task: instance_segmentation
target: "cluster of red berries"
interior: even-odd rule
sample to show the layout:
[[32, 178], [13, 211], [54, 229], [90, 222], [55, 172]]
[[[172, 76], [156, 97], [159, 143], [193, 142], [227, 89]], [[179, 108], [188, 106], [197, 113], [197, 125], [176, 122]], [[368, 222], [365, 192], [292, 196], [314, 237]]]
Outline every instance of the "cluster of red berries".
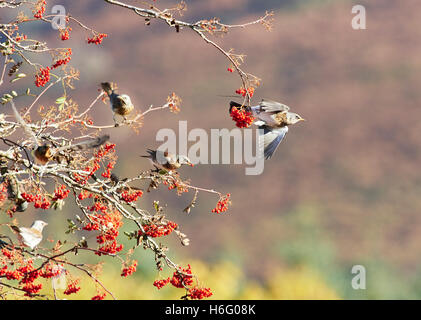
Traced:
[[40, 276], [44, 278], [51, 278], [59, 276], [63, 271], [64, 270], [62, 265], [57, 265], [50, 263], [49, 263], [44, 266], [44, 267], [40, 272]]
[[33, 202], [34, 202], [34, 207], [38, 209], [39, 208], [47, 210], [50, 206], [51, 204], [46, 197], [43, 197], [43, 196], [39, 194], [35, 195], [24, 193], [21, 194], [21, 195], [23, 199], [25, 199], [28, 203]]
[[102, 293], [104, 294], [99, 294], [91, 298], [91, 300], [104, 300], [105, 296], [106, 298], [106, 293]]
[[9, 259], [12, 259], [14, 255], [14, 252], [11, 251], [5, 248], [1, 250], [2, 255]]
[[116, 145], [114, 144], [106, 144], [105, 146], [98, 151], [95, 155], [96, 158], [99, 159], [103, 158], [106, 155], [111, 152], [112, 152], [116, 151], [114, 149]]
[[74, 174], [73, 177], [75, 181], [80, 183], [82, 184], [86, 184], [88, 180], [96, 171], [100, 169], [100, 160], [108, 154], [112, 152], [115, 152], [115, 144], [106, 144], [106, 145], [98, 150], [98, 152], [93, 156], [95, 157], [94, 162], [92, 168], [88, 166], [83, 170], [87, 172], [87, 174], [86, 175]]
[[213, 213], [217, 213], [218, 214], [224, 212], [228, 210], [228, 204], [230, 204], [230, 195], [229, 193], [224, 196], [220, 198], [216, 206], [212, 211]]
[[252, 116], [252, 112], [244, 110], [239, 109], [235, 107], [233, 107], [230, 114], [234, 122], [235, 121], [236, 122], [236, 126], [240, 128], [246, 128], [250, 126], [253, 122], [256, 119]]
[[104, 38], [108, 36], [109, 35], [105, 34], [100, 33], [100, 34], [94, 36], [94, 37], [86, 39], [88, 44], [93, 43], [96, 45], [98, 45], [102, 43], [103, 39]]
[[51, 68], [54, 69], [62, 65], [66, 65], [71, 59], [71, 57], [65, 57], [67, 58], [57, 60], [52, 66]]
[[[187, 268], [181, 268], [180, 266], [178, 270], [174, 272], [172, 278], [169, 277], [165, 279], [159, 280], [154, 280], [153, 284], [158, 290], [170, 283], [177, 288], [185, 288], [193, 285], [193, 278], [190, 264], [188, 264]], [[195, 286], [188, 289], [187, 297], [191, 299], [201, 299], [210, 297], [214, 293], [212, 293], [210, 288], [200, 288]]]
[[21, 276], [21, 273], [17, 270], [8, 270], [7, 264], [0, 269], [0, 277], [4, 277], [8, 280], [19, 280]]
[[123, 224], [121, 220], [121, 216], [117, 211], [111, 214], [107, 214], [107, 213], [103, 215], [99, 214], [92, 215], [90, 218], [92, 222], [88, 223], [83, 229], [88, 231], [97, 230], [105, 231], [110, 234], [111, 237], [107, 240], [114, 240], [118, 235], [118, 230]]
[[156, 280], [153, 282], [153, 286], [155, 286], [158, 290], [160, 289], [169, 283], [171, 279], [169, 277], [166, 279], [160, 280]]
[[100, 256], [103, 254], [113, 255], [117, 253], [118, 252], [122, 251], [123, 247], [123, 245], [121, 244], [119, 245], [118, 246], [116, 241], [112, 241], [103, 246], [98, 248], [98, 251], [95, 252], [96, 255]]
[[88, 192], [90, 191], [83, 190], [78, 196], [78, 197], [79, 200], [83, 200], [88, 198], [92, 198], [93, 197], [92, 193]]
[[[14, 250], [2, 249], [1, 254], [9, 260], [1, 262], [5, 265], [0, 269], [0, 277], [4, 277], [8, 280], [20, 280], [19, 283], [26, 296], [32, 296], [35, 294], [39, 293], [42, 288], [42, 284], [34, 284], [35, 280], [41, 277], [47, 279], [57, 276], [62, 273], [63, 268], [58, 265], [50, 263], [46, 264], [43, 268], [39, 269], [34, 268], [32, 259], [22, 259], [21, 255]], [[12, 267], [13, 265], [13, 269], [9, 269], [8, 263]]]
[[126, 202], [128, 203], [136, 201], [137, 199], [143, 195], [143, 192], [140, 190], [138, 190], [131, 193], [128, 191], [123, 191], [121, 194], [122, 199]]
[[53, 195], [52, 201], [62, 200], [63, 199], [67, 198], [70, 192], [70, 190], [67, 190], [65, 185], [60, 185], [62, 186], [57, 187], [54, 192], [54, 197]]
[[169, 283], [171, 283], [174, 287], [179, 288], [184, 288], [185, 286], [189, 286], [193, 284], [193, 280], [192, 276], [191, 267], [189, 263], [187, 268], [183, 268], [179, 267], [180, 271], [175, 271], [172, 278], [170, 278], [159, 280], [155, 280], [153, 284], [158, 290], [160, 289]]
[[40, 292], [42, 288], [42, 284], [26, 283], [22, 288], [25, 292], [25, 296], [29, 296], [29, 297]]
[[15, 41], [18, 42], [24, 40], [28, 39], [27, 38], [27, 35], [19, 36], [21, 35], [15, 37]]
[[255, 89], [256, 88], [250, 87], [248, 89], [242, 88], [236, 90], [235, 93], [236, 93], [243, 96], [244, 98], [247, 94], [251, 97], [253, 97], [253, 96]]
[[106, 178], [110, 178], [112, 173], [111, 171], [113, 170], [115, 163], [115, 161], [110, 161], [107, 165], [107, 171], [101, 174], [102, 176], [102, 177]]
[[155, 238], [169, 235], [172, 231], [178, 227], [179, 226], [175, 223], [176, 222], [168, 221], [166, 225], [161, 225], [159, 226], [155, 224], [143, 225], [144, 232], [143, 233], [140, 229], [138, 233], [140, 237], [141, 236], [146, 235]]
[[66, 41], [64, 40], [69, 40], [70, 38], [70, 31], [72, 31], [72, 29], [73, 28], [69, 27], [68, 28], [60, 30], [61, 40]]
[[102, 204], [100, 201], [96, 201], [93, 206], [87, 207], [88, 210], [92, 212], [94, 211], [97, 212], [101, 212], [105, 214], [107, 213], [108, 206]]
[[62, 292], [66, 295], [69, 295], [75, 293], [77, 293], [81, 288], [78, 286], [79, 280], [75, 280], [71, 282], [70, 282], [67, 287], [65, 291]]
[[122, 277], [126, 277], [133, 274], [136, 271], [138, 262], [136, 261], [134, 261], [132, 265], [126, 266], [122, 269], [121, 275]]
[[187, 268], [183, 268], [179, 267], [180, 271], [175, 271], [172, 278], [170, 282], [174, 287], [179, 288], [183, 288], [186, 286], [190, 286], [193, 284], [193, 280], [190, 263]]
[[[173, 179], [169, 179], [164, 181], [163, 182], [164, 185], [168, 185], [168, 190], [171, 190], [176, 189], [178, 195], [180, 195], [184, 193], [189, 192], [189, 188], [184, 185], [185, 184], [181, 184], [176, 180]], [[192, 163], [190, 166], [194, 166]]]
[[35, 85], [38, 87], [44, 87], [46, 83], [48, 83], [50, 79], [50, 67], [45, 67], [47, 68], [40, 68], [39, 72], [35, 75], [36, 80], [35, 81]]
[[33, 12], [34, 12], [34, 18], [39, 19], [41, 19], [44, 13], [45, 13], [46, 7], [46, 0], [38, 0], [38, 1]]
[[230, 67], [226, 69], [228, 70], [227, 71], [232, 73], [234, 70]]
[[89, 231], [96, 230], [100, 230], [100, 234], [96, 238], [98, 244], [105, 244], [102, 246], [94, 253], [100, 256], [104, 253], [110, 254], [114, 254], [121, 251], [123, 249], [123, 245], [117, 245], [116, 239], [119, 234], [119, 229], [123, 224], [121, 215], [117, 210], [112, 213], [105, 213], [104, 215], [98, 214], [92, 215], [91, 218], [92, 222], [89, 223], [84, 226], [83, 229]]
[[192, 299], [200, 299], [207, 298], [213, 295], [210, 288], [199, 288], [195, 286], [196, 287], [190, 288], [189, 287], [188, 293], [187, 295]]
[[66, 65], [71, 59], [72, 52], [71, 48], [68, 48], [65, 52], [61, 54], [62, 58], [63, 59], [59, 59], [52, 65], [51, 69], [54, 69], [62, 65]]

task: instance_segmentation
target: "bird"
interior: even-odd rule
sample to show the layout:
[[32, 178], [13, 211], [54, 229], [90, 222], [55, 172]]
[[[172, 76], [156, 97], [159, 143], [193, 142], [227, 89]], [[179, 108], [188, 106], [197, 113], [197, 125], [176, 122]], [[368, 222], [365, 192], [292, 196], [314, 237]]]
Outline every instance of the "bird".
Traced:
[[231, 101], [229, 110], [230, 114], [233, 107], [240, 108], [240, 109], [244, 107], [247, 111], [251, 112], [254, 118], [258, 120], [253, 123], [259, 127], [261, 133], [260, 140], [263, 142], [264, 156], [267, 161], [271, 158], [288, 131], [288, 126], [295, 124], [301, 121], [306, 121], [300, 115], [289, 111], [291, 109], [286, 105], [275, 101], [262, 99], [258, 106], [244, 106], [238, 102]]
[[9, 200], [15, 203], [15, 210], [18, 212], [24, 212], [28, 207], [28, 203], [21, 195], [20, 186], [18, 180], [15, 176], [11, 175], [7, 176], [9, 177], [5, 177], [5, 181], [7, 182], [7, 192], [8, 200]]
[[17, 110], [12, 99], [11, 103], [14, 114], [16, 119], [22, 126], [25, 131], [32, 139], [34, 143], [34, 147], [31, 153], [35, 160], [38, 165], [43, 165], [47, 164], [52, 159], [59, 160], [59, 154], [63, 151], [70, 151], [83, 150], [91, 148], [95, 148], [100, 146], [110, 139], [110, 135], [103, 135], [96, 138], [88, 139], [84, 141], [66, 146], [59, 147], [55, 147], [47, 143], [41, 144], [33, 132], [28, 125], [20, 115]]
[[14, 203], [15, 203], [15, 210], [18, 212], [24, 212], [28, 207], [28, 202], [22, 198], [21, 191], [21, 183], [12, 172], [10, 172], [6, 162], [2, 159], [0, 159], [0, 184], [5, 183], [7, 187], [7, 199]]
[[59, 154], [64, 151], [70, 151], [83, 150], [100, 147], [102, 145], [110, 139], [110, 135], [103, 135], [96, 138], [89, 139], [84, 141], [66, 146], [59, 147], [55, 148], [47, 144], [44, 144], [35, 148], [32, 153], [35, 159], [37, 164], [44, 165], [51, 160], [59, 160]]
[[129, 96], [125, 94], [118, 94], [114, 92], [114, 90], [109, 82], [101, 82], [101, 86], [108, 96], [110, 100], [111, 108], [113, 112], [113, 119], [117, 127], [118, 125], [115, 118], [115, 114], [122, 116], [126, 121], [126, 115], [133, 111], [134, 107]]
[[110, 177], [111, 184], [113, 187], [117, 186], [117, 190], [116, 188], [117, 193], [127, 192], [130, 191], [143, 191], [143, 189], [141, 188], [130, 186], [119, 186], [125, 183], [128, 179], [129, 178], [124, 178], [122, 179], [119, 177], [114, 173], [112, 173]]
[[13, 225], [11, 227], [17, 234], [19, 242], [24, 246], [28, 247], [32, 250], [41, 242], [43, 237], [42, 234], [43, 228], [48, 225], [48, 223], [41, 220], [35, 220], [31, 226], [30, 228], [20, 227]]
[[187, 165], [194, 166], [188, 157], [183, 155], [178, 155], [170, 153], [166, 151], [147, 149], [148, 155], [143, 155], [140, 157], [148, 158], [156, 168], [159, 168], [168, 171], [174, 171], [178, 169], [183, 165]]

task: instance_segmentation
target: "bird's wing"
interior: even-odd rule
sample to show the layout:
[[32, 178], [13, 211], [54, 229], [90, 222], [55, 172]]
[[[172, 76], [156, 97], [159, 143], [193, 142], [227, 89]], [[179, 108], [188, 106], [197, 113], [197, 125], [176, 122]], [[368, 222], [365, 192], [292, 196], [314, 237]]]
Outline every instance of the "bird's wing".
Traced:
[[130, 105], [132, 104], [130, 96], [126, 95], [127, 94], [123, 94], [118, 97], [123, 100], [126, 105]]
[[40, 144], [39, 144], [38, 140], [33, 132], [28, 126], [26, 122], [24, 120], [20, 115], [17, 110], [13, 101], [12, 99], [10, 102], [16, 119], [20, 124], [23, 128], [27, 135], [31, 137], [33, 139], [35, 146], [35, 148], [39, 147]]
[[65, 146], [58, 148], [55, 152], [57, 153], [61, 151], [68, 150], [74, 150], [72, 151], [79, 150], [83, 150], [92, 148], [96, 148], [102, 145], [111, 138], [110, 137], [109, 135], [103, 135], [93, 139], [87, 140], [67, 146]]
[[[117, 95], [116, 94], [115, 99], [118, 102], [116, 102], [118, 106], [124, 106], [130, 104], [128, 100], [127, 99], [128, 96], [126, 95]], [[129, 99], [130, 101], [130, 98]]]
[[267, 100], [263, 99], [260, 103], [260, 107], [266, 112], [284, 112], [289, 111], [290, 108], [288, 106], [278, 102], [270, 100]]
[[288, 131], [288, 127], [286, 126], [278, 129], [274, 129], [266, 126], [263, 126], [258, 129], [263, 129], [263, 132], [260, 138], [263, 143], [264, 149], [264, 156], [266, 160], [269, 160], [272, 156], [283, 139]]
[[24, 244], [28, 246], [32, 249], [38, 245], [41, 242], [42, 238], [42, 233], [37, 230], [25, 228], [20, 228], [20, 233], [19, 233], [23, 240]]

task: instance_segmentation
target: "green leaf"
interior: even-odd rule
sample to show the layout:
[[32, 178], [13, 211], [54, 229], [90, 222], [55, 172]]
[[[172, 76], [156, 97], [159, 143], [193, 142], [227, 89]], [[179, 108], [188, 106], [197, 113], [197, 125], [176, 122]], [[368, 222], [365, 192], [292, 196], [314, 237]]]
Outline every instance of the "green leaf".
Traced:
[[66, 99], [66, 98], [67, 97], [63, 96], [61, 97], [57, 99], [56, 99], [55, 103], [61, 105], [65, 103]]
[[15, 78], [10, 81], [12, 83], [19, 80], [20, 79], [26, 77], [26, 74], [22, 73], [20, 73], [16, 75]]

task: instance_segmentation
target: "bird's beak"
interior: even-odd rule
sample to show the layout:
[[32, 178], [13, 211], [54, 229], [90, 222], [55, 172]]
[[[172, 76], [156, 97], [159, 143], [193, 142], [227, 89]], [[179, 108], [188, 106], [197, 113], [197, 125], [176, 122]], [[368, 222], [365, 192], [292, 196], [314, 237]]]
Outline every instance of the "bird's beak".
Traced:
[[188, 165], [192, 167], [194, 167], [194, 164], [190, 162], [188, 162]]
[[308, 121], [306, 119], [302, 118], [298, 121]]

